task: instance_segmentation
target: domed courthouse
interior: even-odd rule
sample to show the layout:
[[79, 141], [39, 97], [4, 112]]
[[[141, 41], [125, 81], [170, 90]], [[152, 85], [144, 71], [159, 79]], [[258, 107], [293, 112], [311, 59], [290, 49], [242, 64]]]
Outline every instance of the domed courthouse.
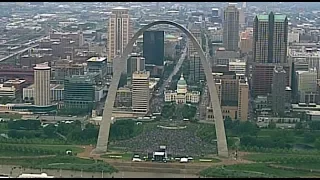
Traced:
[[166, 91], [165, 92], [165, 102], [175, 102], [178, 104], [195, 103], [199, 103], [200, 96], [200, 92], [199, 91], [195, 91], [189, 92], [188, 93], [187, 84], [183, 76], [183, 74], [182, 73], [179, 82], [178, 80], [177, 86], [177, 90], [175, 91], [170, 91], [172, 90]]

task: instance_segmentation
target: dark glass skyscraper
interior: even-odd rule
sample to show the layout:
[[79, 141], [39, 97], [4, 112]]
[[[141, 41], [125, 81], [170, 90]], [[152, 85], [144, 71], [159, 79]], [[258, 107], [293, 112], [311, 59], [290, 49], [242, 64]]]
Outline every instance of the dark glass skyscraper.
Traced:
[[65, 89], [64, 94], [64, 104], [65, 108], [74, 109], [81, 109], [82, 111], [91, 112], [95, 99], [95, 95], [94, 80], [88, 75], [72, 75], [74, 76], [65, 79], [64, 86]]
[[253, 46], [254, 62], [261, 63], [287, 63], [287, 55], [288, 33], [288, 20], [286, 15], [275, 14], [272, 12], [268, 15], [257, 15], [254, 21], [253, 34], [254, 38], [253, 41]]
[[145, 63], [148, 64], [152, 64], [158, 66], [163, 66], [164, 62], [164, 31], [145, 31], [143, 35], [143, 56], [145, 59]]

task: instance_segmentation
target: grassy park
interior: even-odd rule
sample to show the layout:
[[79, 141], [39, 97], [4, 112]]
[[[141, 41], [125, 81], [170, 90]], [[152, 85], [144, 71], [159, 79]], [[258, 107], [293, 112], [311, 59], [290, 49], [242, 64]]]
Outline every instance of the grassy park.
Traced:
[[44, 169], [53, 169], [74, 170], [92, 172], [99, 172], [103, 171], [106, 173], [110, 173], [117, 172], [117, 170], [110, 165], [102, 161], [97, 161], [89, 159], [82, 159], [77, 157], [71, 156], [53, 156], [49, 157], [42, 157], [36, 158], [32, 157], [28, 158], [1, 158], [1, 163], [8, 165], [13, 165], [22, 166], [23, 168]]
[[[320, 131], [316, 129], [305, 130], [297, 129], [286, 130], [278, 129], [259, 129], [253, 123], [225, 120], [226, 131], [229, 149], [232, 151], [236, 149], [243, 152], [251, 152], [241, 158], [251, 162], [250, 164], [242, 164], [221, 166], [216, 165], [201, 172], [201, 176], [212, 177], [302, 177], [319, 176], [317, 165], [320, 161], [320, 143], [319, 139]], [[93, 171], [116, 172], [114, 168], [105, 162], [79, 158], [75, 156], [85, 150], [82, 146], [95, 145], [99, 127], [88, 123], [83, 130], [79, 122], [67, 124], [61, 123], [56, 126], [52, 125], [43, 126], [39, 121], [31, 120], [13, 120], [5, 122], [0, 122], [0, 164], [5, 164], [33, 168]], [[202, 124], [195, 121], [190, 122], [165, 120], [139, 123], [131, 120], [120, 120], [112, 124], [110, 132], [110, 143], [109, 150], [113, 152], [100, 156], [105, 159], [120, 159], [131, 162], [132, 155], [138, 153], [142, 157], [147, 155], [144, 151], [153, 152], [161, 145], [165, 145], [177, 153], [172, 157], [190, 155], [194, 158], [193, 162], [221, 163], [221, 160], [211, 156], [216, 146], [216, 140], [215, 128], [213, 124]], [[296, 149], [297, 145], [306, 145], [310, 149]], [[72, 155], [66, 155], [66, 150], [72, 150]], [[174, 130], [169, 128], [179, 127]], [[179, 152], [182, 146], [184, 150]]]

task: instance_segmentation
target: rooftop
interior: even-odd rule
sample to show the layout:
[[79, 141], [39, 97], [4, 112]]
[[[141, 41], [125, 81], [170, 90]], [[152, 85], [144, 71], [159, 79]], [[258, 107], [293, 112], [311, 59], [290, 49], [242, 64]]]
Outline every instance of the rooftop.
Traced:
[[269, 17], [269, 15], [257, 15], [258, 20], [261, 21], [268, 21]]
[[88, 75], [74, 75], [70, 78], [69, 79], [70, 81], [76, 83], [82, 82], [82, 83], [86, 82], [87, 84], [87, 82], [92, 83], [92, 76]]
[[48, 65], [47, 63], [43, 63], [41, 64], [36, 64], [36, 67], [33, 68], [36, 70], [50, 70], [51, 69]]
[[3, 83], [19, 84], [23, 83], [27, 80], [22, 79], [15, 79], [11, 80], [7, 80], [6, 82]]
[[15, 89], [15, 87], [14, 86], [10, 87], [3, 87], [3, 84], [0, 84], [0, 90], [3, 91], [14, 91]]
[[111, 9], [113, 10], [111, 11], [128, 11], [129, 9], [128, 8], [120, 7], [116, 7]]
[[308, 116], [309, 115], [316, 116], [320, 116], [320, 111], [307, 111]]
[[284, 22], [286, 20], [287, 16], [285, 15], [276, 14], [275, 16], [274, 14], [274, 18], [275, 22]]
[[[50, 89], [64, 89], [64, 85], [62, 84], [50, 84]], [[23, 89], [33, 89], [34, 88], [34, 84], [31, 84], [31, 85]]]
[[93, 57], [89, 59], [88, 58], [87, 62], [99, 62], [106, 61], [107, 58], [105, 57]]
[[[284, 20], [288, 17], [286, 15], [276, 14], [275, 13], [274, 18], [275, 22], [281, 22], [286, 21]], [[269, 19], [269, 15], [265, 14], [263, 15], [257, 15], [258, 20], [261, 21], [268, 21]]]

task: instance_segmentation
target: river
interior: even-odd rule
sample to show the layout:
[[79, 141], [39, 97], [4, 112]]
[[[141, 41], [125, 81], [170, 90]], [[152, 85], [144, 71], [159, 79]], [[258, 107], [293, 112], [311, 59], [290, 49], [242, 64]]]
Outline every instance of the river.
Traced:
[[62, 178], [112, 178], [110, 177], [119, 178], [196, 178], [199, 176], [187, 174], [180, 174], [162, 173], [140, 172], [127, 172], [127, 171], [110, 174], [105, 173], [101, 172], [83, 172], [79, 171], [63, 170], [55, 170], [43, 169], [42, 171], [39, 169], [17, 168], [13, 169], [11, 168], [16, 167], [18, 166], [4, 165], [0, 165], [0, 174], [6, 174], [10, 176], [11, 177], [18, 177], [20, 174], [25, 173], [36, 173], [34, 174], [47, 173], [49, 177], [50, 176], [53, 176], [57, 178], [61, 177]]

